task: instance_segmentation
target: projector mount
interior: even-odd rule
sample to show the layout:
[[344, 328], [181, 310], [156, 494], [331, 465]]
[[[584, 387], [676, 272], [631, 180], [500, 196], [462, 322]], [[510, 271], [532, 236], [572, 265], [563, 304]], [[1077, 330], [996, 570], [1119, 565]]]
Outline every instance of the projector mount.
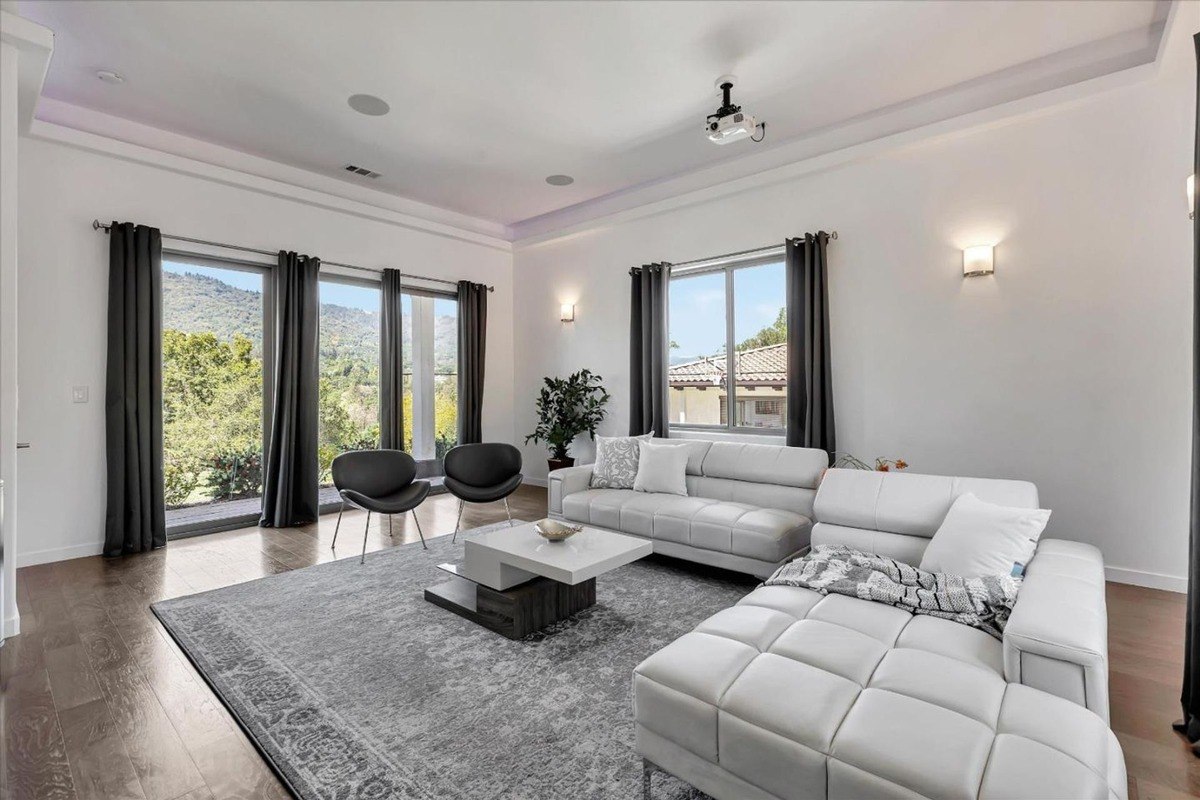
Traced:
[[[732, 103], [731, 93], [737, 79], [732, 75], [723, 75], [716, 80], [715, 85], [722, 92], [722, 104], [714, 113], [707, 116], [705, 128], [708, 138], [715, 143], [722, 144], [748, 137], [753, 141], [760, 142], [765, 138], [765, 122], [756, 122], [755, 118], [742, 113], [741, 106]], [[760, 132], [758, 138], [754, 138], [755, 132]]]

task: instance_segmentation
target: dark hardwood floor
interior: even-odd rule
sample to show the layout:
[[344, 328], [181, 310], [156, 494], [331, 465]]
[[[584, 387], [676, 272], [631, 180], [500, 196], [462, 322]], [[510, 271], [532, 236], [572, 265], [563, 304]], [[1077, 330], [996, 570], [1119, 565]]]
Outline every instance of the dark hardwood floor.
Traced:
[[[0, 798], [15, 800], [82, 798], [169, 800], [286, 798], [288, 793], [148, 609], [150, 602], [210, 589], [356, 554], [361, 546], [362, 512], [347, 512], [336, 554], [330, 550], [336, 515], [324, 516], [317, 525], [277, 530], [252, 528], [175, 541], [166, 550], [124, 559], [83, 558], [18, 570], [17, 588], [23, 633], [0, 648], [0, 725], [4, 743], [0, 753]], [[1109, 583], [1112, 724], [1124, 749], [1130, 777], [1130, 798], [1160, 800], [1200, 796], [1200, 761], [1169, 728], [1178, 713], [1184, 610], [1183, 595]], [[426, 535], [448, 535], [453, 529], [457, 502], [447, 495], [431, 497], [418, 512]], [[394, 519], [394, 539], [387, 535], [387, 521], [373, 516], [367, 549], [376, 550], [417, 539], [411, 519]], [[514, 517], [530, 520], [545, 516], [545, 490], [524, 486], [511, 501]], [[503, 506], [469, 506], [463, 517], [464, 529], [505, 519]]]

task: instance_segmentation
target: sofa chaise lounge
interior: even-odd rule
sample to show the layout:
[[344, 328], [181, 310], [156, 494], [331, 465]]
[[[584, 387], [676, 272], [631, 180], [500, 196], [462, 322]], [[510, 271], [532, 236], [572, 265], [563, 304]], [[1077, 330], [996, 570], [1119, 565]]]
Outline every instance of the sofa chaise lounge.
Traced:
[[[1108, 727], [1106, 624], [1103, 565], [1097, 549], [1079, 543], [1043, 538], [1032, 559], [1002, 641], [971, 627], [868, 601], [785, 586], [763, 586], [642, 662], [635, 670], [633, 686], [637, 749], [647, 764], [646, 793], [654, 767], [671, 773], [718, 799], [825, 798], [1125, 798], [1128, 791], [1121, 747]], [[842, 544], [915, 563], [956, 497], [968, 491], [993, 504], [1037, 508], [1037, 488], [1026, 482], [830, 470], [816, 497], [812, 544]]]
[[654, 552], [755, 575], [764, 578], [809, 547], [813, 503], [820, 478], [829, 461], [825, 450], [768, 445], [690, 440], [668, 440], [688, 450], [686, 481], [688, 496], [639, 492], [629, 489], [589, 488], [592, 464], [551, 471], [548, 478], [549, 516], [653, 539]]

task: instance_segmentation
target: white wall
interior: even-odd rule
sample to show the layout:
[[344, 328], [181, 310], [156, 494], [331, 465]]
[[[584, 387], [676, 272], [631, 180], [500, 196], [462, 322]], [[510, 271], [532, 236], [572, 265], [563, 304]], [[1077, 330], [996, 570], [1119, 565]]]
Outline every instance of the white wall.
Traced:
[[[277, 196], [32, 137], [20, 140], [19, 437], [33, 446], [21, 454], [19, 498], [22, 514], [16, 557], [21, 565], [100, 553], [103, 539], [105, 501], [104, 400], [108, 237], [91, 229], [92, 219], [129, 221], [156, 226], [165, 232], [268, 249], [285, 248], [316, 255], [328, 260], [371, 267], [395, 266], [412, 273], [455, 280], [468, 279], [495, 285], [489, 301], [484, 427], [486, 440], [513, 440], [513, 376], [512, 255], [503, 242], [487, 246]], [[71, 404], [71, 386], [89, 385], [91, 402], [85, 405]]]
[[[841, 234], [829, 247], [835, 402], [839, 448], [864, 457], [904, 457], [916, 472], [1030, 479], [1040, 487], [1044, 505], [1055, 510], [1049, 535], [1092, 542], [1102, 548], [1114, 578], [1182, 589], [1186, 571], [1190, 402], [1191, 236], [1183, 186], [1192, 161], [1194, 73], [1189, 32], [1176, 38], [1156, 78], [999, 124], [888, 150], [803, 177], [761, 181], [746, 191], [519, 247], [515, 252], [517, 434], [533, 428], [533, 394], [542, 376], [588, 367], [602, 375], [614, 398], [602, 434], [624, 433], [628, 418], [628, 267], [659, 260], [680, 262], [780, 242], [787, 236], [824, 228]], [[963, 280], [961, 247], [996, 242], [996, 276]], [[547, 472], [541, 447], [525, 447], [528, 475], [536, 481]], [[556, 320], [560, 301], [576, 303], [576, 322], [567, 326]], [[580, 441], [573, 454], [590, 461], [591, 444]]]
[[19, 55], [17, 45], [0, 40], [0, 480], [4, 481], [0, 494], [0, 509], [3, 513], [0, 528], [0, 548], [3, 552], [0, 562], [0, 639], [19, 633], [19, 613], [16, 602], [15, 547], [16, 492], [17, 324], [17, 210], [18, 188], [17, 178], [18, 84]]

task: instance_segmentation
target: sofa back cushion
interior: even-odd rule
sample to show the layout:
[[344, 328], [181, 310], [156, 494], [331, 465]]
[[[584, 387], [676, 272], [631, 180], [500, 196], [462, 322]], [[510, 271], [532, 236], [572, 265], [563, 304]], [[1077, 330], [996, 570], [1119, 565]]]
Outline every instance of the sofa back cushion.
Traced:
[[746, 504], [751, 506], [789, 510], [811, 518], [816, 485], [828, 462], [826, 451], [807, 448], [791, 448], [780, 445], [750, 444], [674, 438], [669, 443], [686, 449], [688, 453], [686, 479], [689, 496]]
[[842, 544], [917, 565], [929, 539], [936, 533], [954, 501], [963, 494], [972, 493], [981, 500], [1000, 505], [1036, 509], [1040, 506], [1035, 485], [1025, 481], [957, 477], [841, 469], [830, 469], [825, 474], [815, 498], [812, 544]]
[[801, 488], [815, 490], [829, 462], [827, 453], [820, 449], [728, 442], [713, 442], [704, 457], [701, 473], [706, 477]]

